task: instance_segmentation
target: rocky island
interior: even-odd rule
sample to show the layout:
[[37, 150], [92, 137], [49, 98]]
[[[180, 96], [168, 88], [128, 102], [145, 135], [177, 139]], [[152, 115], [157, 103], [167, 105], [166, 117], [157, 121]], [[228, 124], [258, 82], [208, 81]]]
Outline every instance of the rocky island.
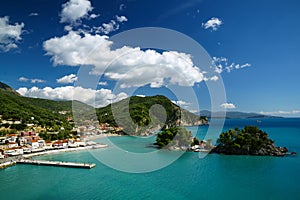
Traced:
[[[274, 141], [269, 138], [267, 133], [261, 130], [255, 126], [246, 126], [240, 130], [239, 128], [231, 129], [225, 132], [221, 133], [217, 142], [217, 146], [212, 149], [211, 153], [225, 154], [230, 155], [247, 155], [268, 156], [283, 156], [287, 154], [288, 150], [286, 147], [278, 147], [274, 145]], [[291, 153], [295, 155], [295, 152]]]

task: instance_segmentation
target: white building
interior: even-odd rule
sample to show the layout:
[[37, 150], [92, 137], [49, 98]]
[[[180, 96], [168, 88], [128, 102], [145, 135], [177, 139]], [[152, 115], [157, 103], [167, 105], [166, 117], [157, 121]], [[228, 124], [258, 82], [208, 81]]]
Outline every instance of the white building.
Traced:
[[18, 147], [18, 143], [14, 142], [9, 142], [8, 144], [8, 148], [11, 148]]

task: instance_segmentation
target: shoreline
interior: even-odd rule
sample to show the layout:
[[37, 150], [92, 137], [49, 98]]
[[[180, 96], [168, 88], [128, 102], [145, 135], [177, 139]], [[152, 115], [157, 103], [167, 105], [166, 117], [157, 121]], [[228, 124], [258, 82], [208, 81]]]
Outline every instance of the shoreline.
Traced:
[[[57, 149], [39, 152], [34, 153], [26, 154], [15, 156], [4, 158], [0, 160], [0, 169], [3, 169], [7, 167], [15, 165], [17, 162], [18, 161], [23, 159], [27, 159], [38, 156], [63, 153], [78, 151], [88, 150], [95, 149], [106, 148], [109, 146], [106, 144], [96, 144], [96, 145], [81, 147], [71, 148], [61, 149]], [[1, 162], [2, 161], [4, 162]]]
[[39, 156], [51, 154], [55, 154], [69, 152], [85, 150], [93, 149], [104, 148], [108, 147], [108, 145], [104, 144], [97, 144], [97, 145], [82, 147], [70, 148], [62, 149], [58, 149], [45, 151], [33, 153], [28, 154], [24, 154], [22, 157], [26, 159], [37, 156]]
[[108, 137], [119, 137], [123, 135], [118, 134], [114, 134], [110, 133], [108, 134], [102, 134], [98, 135], [90, 136], [87, 137], [88, 140], [93, 141], [97, 139]]

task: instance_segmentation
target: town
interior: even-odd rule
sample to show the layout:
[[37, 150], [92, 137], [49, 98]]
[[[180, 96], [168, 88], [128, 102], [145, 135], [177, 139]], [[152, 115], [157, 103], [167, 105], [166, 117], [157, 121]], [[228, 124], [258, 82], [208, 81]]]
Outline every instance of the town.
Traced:
[[[73, 128], [71, 132], [70, 138], [59, 139], [50, 141], [43, 138], [44, 134], [39, 133], [40, 127], [34, 127], [34, 125], [28, 124], [29, 128], [25, 131], [16, 131], [13, 133], [9, 133], [4, 136], [0, 137], [0, 163], [3, 163], [5, 158], [20, 156], [28, 154], [32, 155], [38, 153], [47, 152], [55, 150], [70, 150], [83, 149], [83, 147], [87, 147], [84, 149], [93, 148], [102, 148], [108, 145], [102, 145], [93, 141], [93, 139], [107, 136], [117, 136], [117, 132], [121, 131], [121, 129], [117, 127], [112, 127], [106, 123], [102, 123], [96, 126], [95, 123], [89, 122], [88, 125], [76, 127]], [[6, 121], [2, 120], [2, 124], [4, 122], [10, 124], [17, 122]], [[50, 132], [49, 134], [58, 134], [58, 132]], [[63, 127], [60, 128], [63, 129]]]

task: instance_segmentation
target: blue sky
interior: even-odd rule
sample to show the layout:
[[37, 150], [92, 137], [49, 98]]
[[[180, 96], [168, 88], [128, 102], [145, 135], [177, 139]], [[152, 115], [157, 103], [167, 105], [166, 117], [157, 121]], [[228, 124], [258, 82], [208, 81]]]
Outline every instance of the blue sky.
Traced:
[[[66, 1], [40, 0], [13, 0], [1, 4], [0, 11], [0, 64], [1, 68], [0, 81], [8, 84], [25, 96], [55, 99], [72, 99], [72, 90], [82, 95], [75, 98], [97, 106], [103, 106], [131, 95], [130, 91], [136, 95], [145, 95], [164, 94], [182, 106], [192, 111], [211, 108], [210, 96], [206, 86], [222, 80], [226, 91], [226, 100], [220, 100], [217, 110], [226, 108], [233, 111], [259, 112], [267, 114], [286, 116], [300, 116], [300, 85], [299, 80], [300, 68], [298, 62], [300, 55], [300, 27], [298, 22], [300, 3], [296, 0], [282, 1], [278, 0], [260, 1], [247, 0], [243, 1], [201, 0], [188, 1], [174, 0], [170, 1], [120, 0], [103, 1], [73, 0]], [[109, 45], [113, 37], [127, 30], [143, 27], [159, 27], [171, 29], [184, 34], [198, 42], [215, 61], [212, 70], [212, 74], [206, 74], [202, 68], [195, 65], [194, 58], [198, 57], [176, 49], [175, 53], [156, 49], [137, 49], [137, 46], [128, 46], [129, 50], [135, 50], [135, 53], [121, 58], [102, 74], [104, 65], [114, 58], [124, 53], [124, 46], [113, 50]], [[83, 66], [90, 65], [84, 69], [91, 74], [89, 80], [103, 76], [96, 88], [85, 88], [77, 83], [81, 81], [77, 71]], [[170, 89], [172, 84], [181, 88], [179, 97]], [[184, 93], [191, 88], [195, 93], [199, 101], [195, 102], [189, 93]], [[90, 53], [96, 45], [104, 45], [97, 51]], [[95, 93], [97, 97], [96, 103], [93, 99]], [[181, 64], [182, 58], [186, 62]]]

